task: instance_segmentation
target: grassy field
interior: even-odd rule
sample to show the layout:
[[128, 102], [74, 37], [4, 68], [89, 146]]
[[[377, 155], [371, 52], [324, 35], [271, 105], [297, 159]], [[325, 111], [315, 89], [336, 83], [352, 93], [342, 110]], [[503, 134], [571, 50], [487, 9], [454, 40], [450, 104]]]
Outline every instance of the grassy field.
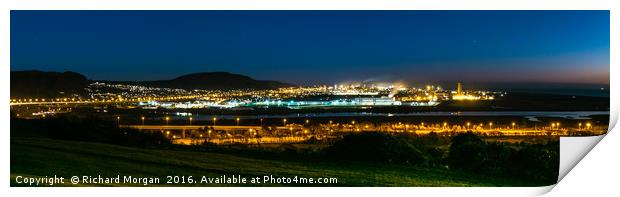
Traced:
[[[165, 183], [167, 175], [192, 176], [198, 179], [203, 176], [212, 177], [239, 175], [246, 177], [263, 176], [267, 175], [293, 177], [333, 177], [338, 178], [338, 183], [330, 185], [318, 184], [313, 185], [303, 184], [280, 185], [276, 184], [244, 185], [225, 185], [211, 184], [177, 185], [176, 186], [536, 186], [541, 184], [515, 180], [492, 178], [444, 169], [440, 169], [395, 165], [347, 163], [301, 162], [266, 160], [225, 154], [198, 152], [132, 148], [128, 147], [96, 143], [54, 140], [43, 138], [11, 137], [11, 186], [21, 186], [15, 183], [15, 176], [50, 176], [57, 175], [65, 177], [90, 175], [95, 176], [100, 175], [105, 176], [128, 175], [150, 177], [159, 177]], [[143, 186], [142, 185], [106, 185], [104, 186]], [[158, 184], [154, 186], [175, 186], [175, 185]]]

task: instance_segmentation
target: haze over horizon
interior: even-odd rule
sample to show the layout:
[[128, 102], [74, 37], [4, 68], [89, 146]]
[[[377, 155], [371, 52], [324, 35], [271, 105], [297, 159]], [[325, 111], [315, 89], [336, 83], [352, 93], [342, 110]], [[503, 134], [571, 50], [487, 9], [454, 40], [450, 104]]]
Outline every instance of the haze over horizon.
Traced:
[[302, 85], [332, 84], [350, 81], [405, 81], [415, 83], [458, 81], [469, 83], [537, 83], [560, 84], [609, 84], [609, 11], [11, 11], [11, 70], [73, 71], [86, 75], [89, 79], [133, 81], [171, 79], [188, 73], [221, 71], [245, 75], [262, 80], [274, 80]]

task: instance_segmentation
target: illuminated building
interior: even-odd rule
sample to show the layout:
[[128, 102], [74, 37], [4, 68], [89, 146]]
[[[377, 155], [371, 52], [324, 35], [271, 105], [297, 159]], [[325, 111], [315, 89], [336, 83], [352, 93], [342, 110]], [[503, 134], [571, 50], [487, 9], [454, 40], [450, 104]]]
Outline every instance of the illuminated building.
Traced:
[[470, 92], [472, 91], [467, 92], [463, 91], [461, 82], [457, 82], [457, 89], [456, 93], [453, 92], [452, 100], [492, 100], [495, 98], [491, 95], [488, 95], [487, 92], [482, 91]]

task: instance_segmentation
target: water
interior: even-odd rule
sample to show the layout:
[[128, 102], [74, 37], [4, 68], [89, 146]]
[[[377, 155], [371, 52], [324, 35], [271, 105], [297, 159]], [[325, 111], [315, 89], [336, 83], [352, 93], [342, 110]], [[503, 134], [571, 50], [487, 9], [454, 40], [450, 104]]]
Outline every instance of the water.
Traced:
[[509, 91], [510, 92], [530, 93], [537, 94], [542, 94], [561, 95], [578, 96], [601, 97], [610, 97], [610, 92], [608, 88], [598, 89], [561, 89], [545, 88], [542, 88], [538, 89], [517, 89]]
[[[550, 111], [552, 112], [544, 111], [477, 111], [473, 112], [469, 111], [470, 112], [425, 112], [403, 113], [383, 113], [361, 112], [322, 113], [301, 113], [289, 114], [267, 115], [248, 115], [244, 116], [232, 115], [216, 115], [217, 119], [234, 119], [238, 118], [245, 119], [274, 118], [307, 118], [330, 117], [387, 117], [426, 116], [521, 116], [527, 118], [532, 121], [538, 121], [537, 117], [553, 117], [569, 119], [590, 119], [589, 116], [594, 115], [609, 115], [609, 111]], [[196, 115], [192, 116], [196, 120], [211, 120], [215, 115]]]

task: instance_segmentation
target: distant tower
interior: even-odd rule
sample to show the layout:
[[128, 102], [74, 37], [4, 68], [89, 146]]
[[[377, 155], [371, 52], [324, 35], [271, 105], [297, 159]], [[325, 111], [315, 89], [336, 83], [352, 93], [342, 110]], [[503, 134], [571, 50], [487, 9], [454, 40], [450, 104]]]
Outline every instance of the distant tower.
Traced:
[[462, 84], [463, 83], [459, 82], [457, 84], [457, 95], [462, 95]]

